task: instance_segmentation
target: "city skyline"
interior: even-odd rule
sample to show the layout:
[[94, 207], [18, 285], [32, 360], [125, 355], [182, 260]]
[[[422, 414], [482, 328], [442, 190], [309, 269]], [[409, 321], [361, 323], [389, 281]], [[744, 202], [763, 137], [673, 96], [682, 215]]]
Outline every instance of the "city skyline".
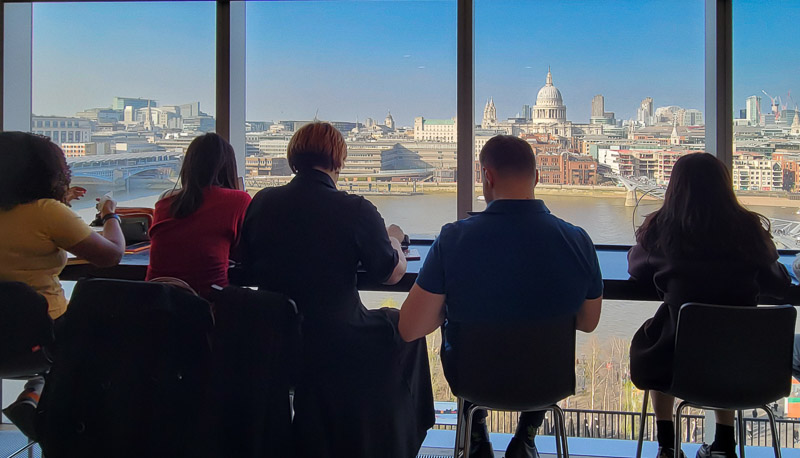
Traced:
[[[455, 115], [455, 1], [248, 2], [247, 55], [248, 120], [312, 119], [318, 109], [320, 119], [355, 121], [370, 117], [380, 122], [390, 109], [399, 126], [412, 126], [414, 117], [449, 118]], [[606, 2], [586, 1], [548, 4], [477, 0], [475, 4], [475, 121], [479, 124], [486, 98], [494, 97], [498, 120], [514, 116], [526, 104], [533, 105], [550, 65], [555, 85], [562, 91], [569, 121], [588, 122], [592, 96], [603, 94], [607, 111], [615, 112], [618, 119], [634, 118], [641, 99], [653, 96], [655, 107], [673, 105], [704, 111], [703, 2], [698, 0], [671, 2], [623, 2], [609, 6]], [[71, 116], [84, 109], [107, 106], [114, 95], [159, 99], [160, 106], [199, 100], [204, 111], [214, 115], [214, 3], [205, 2], [141, 4], [34, 4], [34, 113]], [[747, 27], [734, 27], [734, 107], [737, 114], [748, 95], [762, 96], [761, 89], [785, 100], [788, 91], [796, 88], [800, 58], [792, 58], [800, 51], [780, 44], [796, 42], [800, 32], [786, 30], [778, 43], [764, 32], [773, 26], [772, 18], [800, 14], [800, 6], [775, 4], [765, 10], [761, 2], [737, 1], [734, 7], [734, 25], [747, 16]], [[780, 56], [781, 67], [765, 72], [771, 56]], [[74, 60], [76, 48], [85, 61], [79, 65]], [[769, 112], [769, 102], [762, 104], [762, 112]], [[574, 15], [576, 7], [586, 14]], [[385, 27], [392, 20], [398, 27]]]

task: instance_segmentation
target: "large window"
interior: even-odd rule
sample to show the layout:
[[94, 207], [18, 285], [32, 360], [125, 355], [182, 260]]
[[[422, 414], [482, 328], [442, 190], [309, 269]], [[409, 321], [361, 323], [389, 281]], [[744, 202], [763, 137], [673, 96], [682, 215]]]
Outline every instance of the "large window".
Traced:
[[734, 128], [733, 177], [734, 187], [741, 202], [771, 219], [774, 239], [779, 248], [797, 249], [800, 245], [800, 197], [800, 111], [794, 97], [800, 99], [800, 81], [797, 77], [800, 67], [800, 48], [794, 45], [800, 38], [800, 30], [784, 23], [800, 16], [800, 4], [795, 2], [735, 0], [733, 4], [733, 88]]
[[375, 204], [388, 224], [397, 223], [411, 235], [433, 238], [444, 223], [456, 220], [456, 2], [452, 0], [435, 1], [348, 1], [314, 2], [297, 1], [253, 2], [247, 4], [247, 186], [251, 191], [288, 182], [290, 173], [285, 157], [288, 140], [296, 129], [315, 119], [330, 121], [346, 136], [348, 156], [338, 184], [340, 189], [363, 195]]
[[524, 137], [536, 153], [540, 177], [537, 193], [557, 216], [585, 227], [596, 243], [633, 244], [633, 226], [641, 223], [641, 217], [659, 207], [658, 191], [639, 198], [651, 188], [666, 185], [675, 157], [704, 147], [704, 1], [684, 0], [673, 2], [630, 0], [614, 2], [587, 1], [575, 2], [550, 1], [533, 2], [475, 0], [475, 83], [476, 153], [489, 137], [501, 132]]
[[193, 137], [215, 129], [215, 4], [211, 2], [160, 2], [110, 3], [36, 3], [33, 7], [32, 131], [49, 137], [63, 148], [72, 171], [72, 185], [88, 188], [87, 197], [73, 206], [88, 220], [94, 216], [94, 199], [110, 191], [122, 206], [153, 206], [159, 194], [174, 186], [184, 151]]

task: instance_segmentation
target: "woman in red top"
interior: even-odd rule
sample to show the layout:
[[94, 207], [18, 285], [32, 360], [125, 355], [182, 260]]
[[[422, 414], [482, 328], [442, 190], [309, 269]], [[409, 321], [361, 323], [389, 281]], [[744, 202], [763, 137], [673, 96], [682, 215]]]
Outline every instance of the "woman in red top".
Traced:
[[237, 241], [246, 210], [251, 198], [246, 192], [237, 190], [237, 172], [235, 156], [232, 146], [218, 134], [210, 133], [196, 138], [188, 147], [180, 173], [181, 189], [164, 197], [156, 203], [153, 224], [150, 230], [151, 244], [150, 262], [147, 272], [147, 280], [160, 277], [176, 277], [186, 282], [203, 297], [208, 297], [212, 285], [228, 286], [228, 270], [230, 254]]

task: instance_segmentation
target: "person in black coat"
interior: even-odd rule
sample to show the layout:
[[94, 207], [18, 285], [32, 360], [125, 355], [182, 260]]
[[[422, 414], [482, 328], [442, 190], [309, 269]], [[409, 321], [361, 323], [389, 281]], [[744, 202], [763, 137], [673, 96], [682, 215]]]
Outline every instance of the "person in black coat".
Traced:
[[[656, 419], [660, 458], [674, 457], [674, 425], [672, 420], [674, 397], [664, 393], [671, 386], [675, 336], [679, 308], [685, 303], [692, 302], [755, 307], [759, 294], [782, 296], [790, 284], [788, 272], [778, 261], [778, 254], [769, 232], [769, 222], [765, 217], [741, 207], [733, 191], [731, 176], [724, 164], [710, 154], [697, 153], [683, 156], [675, 163], [662, 208], [648, 216], [636, 234], [636, 245], [628, 252], [629, 273], [635, 279], [654, 283], [659, 295], [664, 301], [652, 318], [648, 319], [634, 335], [631, 345], [631, 379], [638, 388], [651, 390]], [[734, 411], [716, 411], [717, 425], [715, 440], [711, 445], [704, 444], [697, 457], [735, 457]]]
[[399, 240], [404, 236], [396, 225], [387, 229], [375, 206], [364, 198], [337, 190], [336, 183], [347, 153], [346, 144], [341, 134], [329, 123], [313, 122], [297, 130], [288, 146], [288, 161], [296, 175], [288, 185], [260, 191], [249, 206], [242, 229], [241, 248], [244, 273], [251, 284], [289, 296], [295, 301], [302, 316], [303, 354], [294, 397], [294, 431], [297, 456], [332, 457], [415, 457], [434, 419], [433, 400], [425, 339], [404, 343], [397, 330], [398, 311], [394, 309], [367, 310], [361, 302], [357, 287], [357, 271], [362, 268], [375, 282], [395, 284], [405, 275], [406, 263]]

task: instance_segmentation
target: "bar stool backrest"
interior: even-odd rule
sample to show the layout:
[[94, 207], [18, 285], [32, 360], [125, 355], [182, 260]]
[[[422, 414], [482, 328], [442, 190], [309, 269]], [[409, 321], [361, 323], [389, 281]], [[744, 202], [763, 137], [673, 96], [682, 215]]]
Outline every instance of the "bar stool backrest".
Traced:
[[267, 457], [291, 456], [291, 414], [290, 395], [295, 367], [299, 360], [301, 317], [294, 302], [284, 295], [267, 291], [229, 286], [223, 289], [214, 297], [216, 324], [213, 335], [213, 365], [209, 407], [209, 430], [207, 436], [211, 442], [206, 456]]
[[53, 344], [53, 323], [48, 314], [48, 301], [28, 285], [20, 282], [0, 282], [0, 378], [18, 378], [40, 374], [46, 371], [52, 363], [48, 348]]
[[142, 456], [198, 456], [191, 448], [197, 441], [209, 376], [211, 353], [209, 340], [213, 326], [210, 304], [205, 300], [174, 286], [162, 283], [101, 279], [83, 279], [75, 287], [70, 304], [60, 324], [53, 366], [47, 378], [43, 395], [39, 404], [37, 428], [43, 453], [50, 458], [85, 456], [137, 457]]
[[489, 322], [475, 323], [449, 322], [443, 331], [442, 358], [445, 375], [454, 394], [476, 404], [503, 410], [535, 410], [551, 405], [575, 393], [575, 316], [567, 316], [527, 322], [493, 323]]
[[711, 407], [734, 409], [748, 409], [762, 406], [789, 395], [791, 387], [791, 372], [793, 341], [796, 313], [794, 307], [787, 305], [764, 307], [729, 306], [694, 303], [687, 303], [682, 306], [679, 313], [676, 335], [673, 379], [670, 393], [694, 403]]

